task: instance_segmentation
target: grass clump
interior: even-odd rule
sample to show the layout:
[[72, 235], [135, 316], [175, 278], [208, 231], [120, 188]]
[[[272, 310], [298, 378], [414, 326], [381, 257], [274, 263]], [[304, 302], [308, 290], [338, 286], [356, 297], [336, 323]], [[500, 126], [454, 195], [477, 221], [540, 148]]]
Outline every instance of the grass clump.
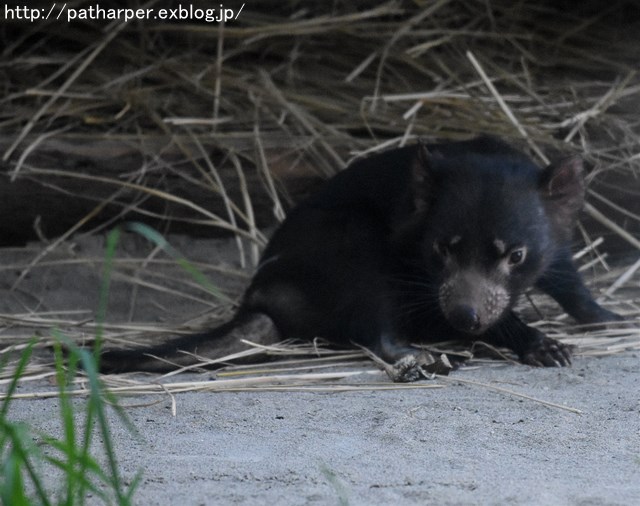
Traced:
[[[95, 346], [93, 352], [79, 348], [58, 331], [54, 331], [55, 379], [58, 387], [59, 411], [62, 435], [56, 437], [41, 431], [23, 421], [15, 421], [10, 419], [10, 407], [19, 383], [27, 368], [37, 339], [32, 339], [21, 355], [7, 388], [0, 410], [0, 499], [3, 505], [19, 506], [35, 504], [82, 505], [90, 498], [94, 505], [96, 497], [105, 504], [129, 505], [138, 484], [139, 475], [130, 483], [126, 483], [119, 470], [112, 440], [107, 414], [108, 406], [113, 407], [124, 423], [131, 429], [114, 396], [105, 391], [98, 374], [103, 322], [107, 304], [111, 266], [120, 232], [114, 231], [109, 235], [98, 315]], [[80, 403], [73, 403], [69, 389], [81, 367], [88, 385], [86, 398]], [[44, 477], [52, 473], [59, 486], [50, 491], [52, 480]], [[0, 365], [0, 371], [6, 366], [6, 361]], [[96, 441], [101, 441], [98, 449]]]

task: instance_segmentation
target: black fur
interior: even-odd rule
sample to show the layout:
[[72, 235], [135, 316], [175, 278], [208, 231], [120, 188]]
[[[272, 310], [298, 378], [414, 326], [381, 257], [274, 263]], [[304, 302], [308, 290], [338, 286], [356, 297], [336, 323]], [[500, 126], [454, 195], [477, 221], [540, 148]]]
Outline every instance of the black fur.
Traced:
[[[325, 338], [341, 346], [362, 345], [390, 364], [417, 352], [410, 342], [479, 338], [512, 349], [523, 362], [536, 365], [566, 365], [571, 362], [569, 348], [544, 336], [541, 332], [524, 324], [511, 309], [521, 293], [534, 285], [555, 298], [568, 313], [583, 324], [621, 319], [595, 303], [572, 263], [569, 250], [571, 232], [584, 195], [582, 164], [575, 157], [540, 170], [524, 155], [495, 138], [483, 137], [470, 141], [393, 149], [358, 161], [326, 183], [320, 191], [293, 209], [270, 241], [245, 296], [237, 321], [244, 321], [251, 315], [267, 315], [281, 338]], [[158, 369], [149, 359], [141, 360], [144, 352], [175, 357], [177, 349], [204, 350], [210, 354], [231, 325], [219, 331], [148, 350], [110, 352], [103, 356], [104, 367], [109, 370]]]

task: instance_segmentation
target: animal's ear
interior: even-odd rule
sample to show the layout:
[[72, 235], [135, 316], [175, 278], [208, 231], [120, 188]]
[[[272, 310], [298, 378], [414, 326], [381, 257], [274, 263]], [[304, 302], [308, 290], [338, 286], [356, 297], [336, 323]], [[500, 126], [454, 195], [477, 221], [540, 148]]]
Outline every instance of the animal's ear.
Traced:
[[539, 190], [551, 218], [568, 233], [572, 227], [577, 214], [582, 208], [584, 203], [585, 187], [583, 163], [581, 157], [571, 157], [549, 165], [541, 173], [539, 183]]
[[431, 172], [432, 162], [432, 156], [422, 138], [417, 145], [416, 153], [412, 162], [411, 170], [413, 201], [415, 209], [419, 212], [425, 210], [428, 206], [430, 195], [432, 188]]
[[405, 195], [406, 199], [406, 206], [394, 218], [390, 228], [392, 232], [390, 237], [390, 241], [401, 255], [405, 248], [412, 248], [417, 242], [421, 240], [424, 233], [424, 224], [425, 212], [429, 207], [433, 190], [432, 180], [433, 176], [432, 172], [433, 158], [440, 156], [438, 152], [434, 155], [430, 153], [424, 141], [420, 140], [411, 153], [408, 187]]

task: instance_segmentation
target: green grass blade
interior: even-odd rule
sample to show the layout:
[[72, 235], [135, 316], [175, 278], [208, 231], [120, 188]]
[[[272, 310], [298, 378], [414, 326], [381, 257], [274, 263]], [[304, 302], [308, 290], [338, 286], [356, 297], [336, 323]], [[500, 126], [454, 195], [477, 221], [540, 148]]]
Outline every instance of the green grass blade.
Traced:
[[0, 487], [0, 497], [2, 504], [7, 506], [11, 505], [20, 506], [24, 505], [27, 506], [31, 504], [25, 493], [25, 489], [21, 471], [21, 462], [14, 452], [10, 452], [2, 467], [2, 479]]
[[[45, 506], [50, 505], [45, 489], [30, 460], [30, 455], [41, 456], [38, 448], [32, 444], [31, 434], [23, 424], [8, 424], [5, 419], [0, 419], [0, 427], [6, 436], [5, 440], [10, 446], [8, 461], [14, 463], [8, 466], [17, 466], [9, 469], [13, 477], [11, 483], [6, 483], [8, 490], [0, 492], [3, 497], [7, 493], [12, 497], [17, 494], [15, 497], [18, 501], [24, 493], [24, 485], [20, 469], [24, 469], [32, 482], [39, 500]], [[20, 486], [23, 491], [19, 493], [13, 489]], [[4, 483], [2, 489], [6, 488]], [[12, 505], [14, 503], [10, 502], [8, 504]]]
[[102, 278], [100, 289], [99, 300], [96, 316], [96, 323], [97, 323], [94, 347], [94, 356], [99, 364], [99, 356], [101, 351], [104, 332], [104, 326], [108, 305], [111, 276], [117, 245], [120, 239], [120, 228], [115, 228], [108, 234], [107, 239]]
[[[108, 495], [103, 489], [96, 485], [92, 479], [94, 475], [103, 483], [108, 483], [107, 477], [100, 466], [93, 458], [89, 457], [84, 467], [84, 472], [82, 469], [76, 468], [69, 470], [67, 461], [48, 455], [44, 455], [43, 458], [47, 463], [63, 472], [66, 479], [69, 479], [68, 473], [72, 473], [74, 483], [83, 485], [82, 487], [78, 486], [62, 501], [58, 504], [75, 504], [79, 501], [83, 501], [87, 491], [102, 499], [104, 502], [108, 502]], [[66, 449], [60, 447], [57, 440], [47, 442], [53, 447], [58, 448], [62, 453]], [[80, 496], [80, 491], [84, 491], [84, 495]], [[81, 458], [77, 458], [77, 462], [81, 461]]]
[[77, 475], [74, 471], [77, 465], [76, 458], [76, 450], [77, 442], [74, 418], [74, 409], [68, 394], [67, 389], [69, 383], [69, 379], [75, 372], [77, 361], [77, 354], [70, 353], [68, 359], [68, 373], [64, 367], [64, 361], [61, 343], [57, 340], [54, 344], [54, 352], [56, 376], [57, 383], [59, 387], [59, 401], [60, 405], [59, 409], [63, 431], [64, 438], [62, 442], [56, 442], [59, 444], [54, 445], [52, 440], [48, 441], [50, 445], [58, 448], [66, 458], [65, 465], [63, 469], [66, 477], [66, 499], [65, 503], [69, 503], [72, 499], [74, 492], [78, 486], [76, 479]]
[[[0, 419], [5, 421], [12, 398], [17, 388], [18, 382], [24, 372], [32, 354], [36, 340], [35, 338], [30, 340], [30, 341], [25, 349], [22, 353], [19, 361], [11, 381], [8, 387], [5, 398], [0, 409]], [[0, 447], [2, 447], [3, 438], [0, 435]]]
[[156, 230], [140, 222], [129, 222], [124, 225], [126, 230], [134, 232], [144, 237], [161, 249], [175, 260], [178, 265], [182, 268], [199, 284], [215, 297], [227, 303], [231, 303], [233, 301], [228, 297], [218, 288], [201, 272], [194, 266], [182, 255]]
[[98, 377], [98, 373], [95, 362], [90, 355], [84, 350], [78, 350], [83, 368], [87, 375], [89, 382], [89, 387], [88, 412], [92, 413], [98, 426], [102, 438], [102, 442], [107, 458], [109, 469], [108, 479], [116, 494], [119, 504], [127, 504], [126, 495], [123, 490], [124, 488], [112, 443], [102, 396], [102, 388]]

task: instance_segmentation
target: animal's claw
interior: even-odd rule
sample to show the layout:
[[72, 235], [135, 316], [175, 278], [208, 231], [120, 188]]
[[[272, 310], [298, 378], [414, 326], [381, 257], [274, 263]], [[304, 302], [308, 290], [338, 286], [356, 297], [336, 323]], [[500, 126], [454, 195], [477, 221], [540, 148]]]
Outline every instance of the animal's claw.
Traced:
[[548, 337], [544, 337], [539, 345], [525, 353], [521, 358], [521, 362], [525, 364], [540, 367], [562, 367], [571, 365], [571, 359], [574, 346], [565, 344]]

